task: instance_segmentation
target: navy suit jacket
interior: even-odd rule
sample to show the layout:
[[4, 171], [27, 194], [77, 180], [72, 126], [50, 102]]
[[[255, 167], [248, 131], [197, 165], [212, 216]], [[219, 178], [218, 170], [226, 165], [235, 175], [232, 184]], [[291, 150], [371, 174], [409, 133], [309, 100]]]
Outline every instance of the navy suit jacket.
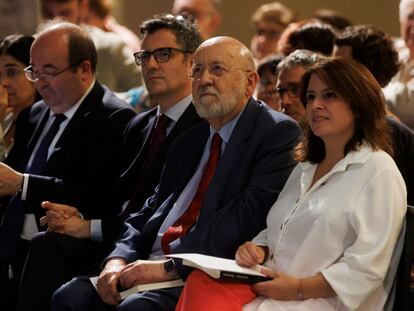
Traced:
[[[138, 212], [142, 207], [146, 199], [152, 195], [159, 181], [169, 147], [175, 139], [193, 125], [201, 121], [195, 109], [193, 104], [190, 104], [173, 127], [152, 165], [150, 170], [143, 175], [142, 169], [150, 139], [151, 132], [155, 122], [157, 113], [157, 107], [136, 116], [129, 124], [125, 132], [123, 145], [122, 174], [119, 178], [117, 186], [116, 200], [115, 204], [119, 207], [134, 195], [136, 204], [130, 213]], [[121, 230], [122, 226], [128, 215], [126, 214], [102, 219], [102, 225], [103, 239], [106, 246], [112, 246], [112, 244], [118, 237]], [[136, 186], [139, 179], [143, 179], [139, 187]]]
[[[116, 214], [119, 210], [105, 208], [101, 206], [115, 206], [106, 204], [118, 177], [123, 133], [127, 124], [135, 114], [133, 110], [106, 88], [95, 82], [91, 91], [83, 101], [63, 132], [41, 175], [30, 175], [26, 200], [22, 202], [23, 212], [34, 212], [37, 222], [44, 213], [41, 207], [41, 202], [47, 200], [76, 206], [85, 218], [99, 218]], [[14, 146], [5, 162], [18, 172], [25, 172], [27, 163], [49, 115], [49, 108], [42, 100], [29, 108], [28, 116], [17, 121]], [[15, 239], [20, 235], [21, 223], [14, 219], [7, 219], [9, 211], [5, 209], [0, 230], [0, 236], [11, 235], [10, 228], [14, 229]], [[9, 229], [5, 230], [6, 224], [10, 224]], [[16, 225], [11, 226], [14, 220]]]
[[[251, 239], [266, 226], [266, 214], [278, 196], [295, 164], [291, 153], [301, 133], [298, 124], [290, 117], [272, 110], [263, 103], [250, 99], [239, 119], [235, 127], [207, 191], [198, 220], [194, 228], [171, 247], [172, 253], [193, 252], [229, 258], [233, 258], [237, 247], [244, 242]], [[208, 122], [201, 122], [193, 127], [174, 142], [170, 148], [160, 182], [153, 197], [148, 199], [143, 209], [125, 222], [125, 230], [122, 239], [118, 241], [114, 250], [106, 259], [113, 257], [123, 257], [129, 262], [139, 259], [147, 259], [150, 253], [159, 229], [180, 194], [193, 175], [200, 160], [205, 145], [210, 133], [210, 128]], [[185, 278], [188, 271], [179, 266], [179, 274]]]

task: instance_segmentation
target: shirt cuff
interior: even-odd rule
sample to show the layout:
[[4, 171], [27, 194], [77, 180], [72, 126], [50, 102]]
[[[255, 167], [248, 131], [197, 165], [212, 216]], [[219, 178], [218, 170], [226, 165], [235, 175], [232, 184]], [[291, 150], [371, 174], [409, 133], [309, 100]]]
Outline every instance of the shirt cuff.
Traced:
[[97, 242], [103, 242], [103, 237], [101, 224], [101, 220], [99, 219], [92, 219], [90, 224], [91, 236], [91, 240]]
[[27, 196], [28, 185], [29, 179], [29, 174], [24, 173], [23, 176], [23, 184], [21, 196], [21, 200], [24, 201], [26, 200]]

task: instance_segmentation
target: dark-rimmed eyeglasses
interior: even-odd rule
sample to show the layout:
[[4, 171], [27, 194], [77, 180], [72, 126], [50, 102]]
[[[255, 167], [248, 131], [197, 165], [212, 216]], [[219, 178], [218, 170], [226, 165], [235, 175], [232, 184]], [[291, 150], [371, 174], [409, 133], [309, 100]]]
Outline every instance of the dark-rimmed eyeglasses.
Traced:
[[295, 83], [291, 83], [286, 86], [288, 87], [277, 87], [276, 90], [280, 97], [281, 98], [283, 97], [284, 93], [287, 93], [288, 97], [291, 98], [295, 98], [298, 96], [299, 86], [299, 85]]
[[193, 52], [184, 50], [177, 48], [169, 47], [165, 47], [163, 48], [158, 48], [151, 52], [149, 51], [141, 51], [134, 53], [135, 63], [139, 66], [148, 62], [151, 56], [152, 55], [153, 55], [156, 62], [159, 63], [163, 63], [168, 62], [174, 52], [178, 52], [191, 54]]
[[37, 72], [33, 71], [33, 69], [32, 65], [31, 65], [27, 67], [23, 70], [27, 79], [32, 82], [37, 82], [41, 79], [43, 79], [49, 81], [51, 80], [60, 74], [76, 66], [77, 66], [83, 62], [83, 60], [76, 62], [61, 70], [53, 73], [45, 73]]

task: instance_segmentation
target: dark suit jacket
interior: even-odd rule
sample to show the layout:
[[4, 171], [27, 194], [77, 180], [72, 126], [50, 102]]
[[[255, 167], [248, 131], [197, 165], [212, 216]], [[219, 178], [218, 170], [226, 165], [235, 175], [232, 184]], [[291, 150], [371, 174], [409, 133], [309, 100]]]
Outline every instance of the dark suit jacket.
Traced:
[[407, 191], [407, 203], [410, 205], [414, 205], [414, 132], [404, 124], [395, 120], [391, 117], [387, 117], [387, 120], [390, 126], [392, 131], [392, 135], [391, 137], [394, 144], [394, 156], [393, 158], [404, 179], [406, 185]]
[[[138, 212], [142, 207], [146, 199], [152, 195], [158, 183], [170, 144], [181, 134], [189, 128], [201, 120], [197, 114], [193, 105], [194, 104], [190, 104], [172, 129], [149, 171], [143, 174], [142, 170], [149, 143], [151, 131], [156, 120], [157, 108], [154, 108], [135, 117], [129, 124], [125, 132], [123, 147], [122, 174], [119, 179], [117, 187], [116, 199], [116, 203], [118, 207], [128, 200], [134, 195], [136, 204], [130, 213]], [[118, 236], [124, 222], [128, 215], [129, 214], [106, 218], [102, 219], [102, 227], [104, 243], [110, 247], [114, 241]], [[139, 187], [137, 187], [137, 182], [141, 180]]]
[[[54, 151], [51, 155], [41, 176], [30, 175], [26, 200], [21, 202], [25, 212], [34, 212], [37, 220], [44, 214], [40, 204], [45, 200], [73, 205], [87, 218], [98, 218], [113, 215], [119, 212], [118, 210], [101, 208], [107, 201], [117, 179], [119, 175], [119, 166], [121, 153], [122, 137], [126, 125], [135, 114], [131, 108], [107, 89], [96, 82], [91, 91], [81, 104], [59, 139]], [[24, 172], [28, 161], [49, 115], [49, 109], [43, 100], [31, 106], [27, 118], [19, 120], [16, 126], [15, 141], [6, 163], [19, 172]], [[21, 228], [15, 228], [19, 233]]]
[[[300, 131], [298, 124], [288, 116], [274, 111], [264, 104], [250, 99], [235, 127], [207, 191], [199, 217], [194, 229], [179, 240], [179, 244], [171, 247], [171, 253], [194, 252], [229, 258], [233, 258], [237, 247], [244, 242], [251, 239], [265, 227], [267, 212], [278, 196], [295, 164], [291, 154], [293, 147], [297, 144]], [[170, 148], [160, 182], [153, 197], [147, 201], [142, 211], [130, 217], [126, 222], [126, 231], [114, 250], [106, 259], [113, 257], [124, 257], [129, 263], [139, 258], [147, 260], [159, 229], [180, 194], [193, 175], [202, 155], [203, 149], [210, 133], [208, 122], [203, 122], [193, 127], [174, 142]], [[180, 267], [179, 272], [182, 277], [186, 277], [186, 271]]]

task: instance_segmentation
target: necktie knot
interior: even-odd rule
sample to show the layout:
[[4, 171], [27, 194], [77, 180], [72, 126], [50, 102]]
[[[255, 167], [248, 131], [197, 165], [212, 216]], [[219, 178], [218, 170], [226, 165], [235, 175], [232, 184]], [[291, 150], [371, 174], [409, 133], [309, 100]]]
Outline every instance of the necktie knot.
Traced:
[[172, 121], [169, 117], [164, 114], [162, 114], [158, 116], [157, 122], [155, 127], [158, 131], [162, 130], [165, 131], [168, 126], [168, 124]]
[[217, 150], [221, 150], [222, 139], [218, 133], [215, 133], [212, 138], [211, 145], [210, 153], [211, 152], [214, 150], [217, 151]]
[[56, 123], [59, 127], [61, 123], [66, 120], [66, 116], [63, 114], [55, 114], [54, 117], [55, 118], [53, 123], [55, 124]]

